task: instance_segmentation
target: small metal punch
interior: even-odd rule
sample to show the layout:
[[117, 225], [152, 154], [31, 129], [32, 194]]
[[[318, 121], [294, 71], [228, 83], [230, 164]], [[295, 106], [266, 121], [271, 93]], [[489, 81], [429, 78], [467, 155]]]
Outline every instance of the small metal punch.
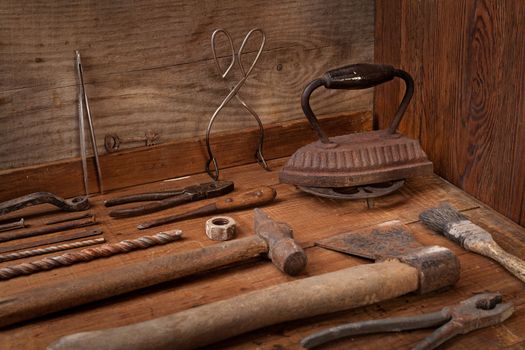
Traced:
[[104, 192], [101, 169], [99, 159], [93, 122], [84, 83], [83, 70], [79, 50], [75, 51], [75, 60], [78, 78], [80, 84], [79, 88], [78, 103], [79, 130], [80, 132], [80, 147], [82, 162], [84, 187], [86, 196], [89, 195], [88, 182], [87, 156], [85, 140], [84, 119], [84, 108], [86, 112], [89, 126], [91, 140], [95, 162], [96, 170], [100, 191], [103, 195]]
[[[216, 118], [225, 105], [235, 96], [244, 108], [254, 117], [258, 124], [259, 130], [259, 138], [258, 147], [255, 156], [259, 164], [266, 170], [270, 170], [268, 165], [263, 155], [264, 130], [261, 119], [254, 110], [245, 103], [238, 93], [258, 61], [261, 54], [264, 48], [266, 39], [265, 33], [261, 29], [255, 28], [247, 33], [237, 53], [235, 52], [235, 48], [230, 34], [225, 29], [218, 29], [214, 31], [211, 37], [211, 47], [215, 63], [218, 71], [227, 86], [230, 90], [229, 94], [225, 97], [210, 119], [206, 132], [206, 144], [208, 155], [208, 159], [206, 163], [205, 169], [209, 176], [215, 180], [219, 179], [219, 169], [217, 161], [213, 154], [210, 144], [210, 135], [211, 129]], [[255, 32], [261, 34], [261, 43], [256, 55], [249, 69], [245, 70], [241, 60], [242, 53], [248, 41]], [[216, 39], [219, 34], [223, 34], [226, 38], [229, 44], [231, 51], [231, 61], [227, 68], [223, 70], [219, 62], [216, 51]], [[226, 82], [226, 78], [236, 62], [242, 74], [242, 78], [232, 87]], [[213, 171], [210, 167], [213, 162]]]
[[434, 349], [457, 335], [466, 334], [472, 331], [501, 323], [511, 316], [514, 311], [513, 303], [502, 303], [502, 296], [498, 293], [482, 293], [474, 296], [455, 305], [445, 307], [439, 311], [415, 316], [399, 317], [350, 323], [317, 332], [302, 339], [301, 344], [304, 348], [312, 348], [343, 337], [386, 332], [395, 332], [441, 326], [430, 335], [414, 346], [412, 350], [427, 350]]

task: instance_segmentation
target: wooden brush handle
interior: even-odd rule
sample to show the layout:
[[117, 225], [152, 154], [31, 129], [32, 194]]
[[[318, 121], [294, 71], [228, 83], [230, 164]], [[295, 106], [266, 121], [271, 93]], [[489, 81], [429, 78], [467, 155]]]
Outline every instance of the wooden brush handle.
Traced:
[[525, 283], [525, 262], [517, 257], [507, 252], [502, 248], [491, 238], [490, 240], [482, 240], [475, 242], [465, 242], [464, 245], [467, 249], [474, 252], [488, 257], [496, 261], [516, 277]]
[[397, 297], [418, 289], [418, 272], [416, 268], [396, 261], [387, 261], [379, 263], [363, 265], [281, 284], [228, 299], [185, 310], [168, 316], [122, 327], [74, 334], [61, 338], [47, 348], [51, 350], [66, 349], [126, 349], [131, 350], [154, 349], [191, 349], [214, 343], [227, 338], [263, 327], [279, 323], [362, 306]]

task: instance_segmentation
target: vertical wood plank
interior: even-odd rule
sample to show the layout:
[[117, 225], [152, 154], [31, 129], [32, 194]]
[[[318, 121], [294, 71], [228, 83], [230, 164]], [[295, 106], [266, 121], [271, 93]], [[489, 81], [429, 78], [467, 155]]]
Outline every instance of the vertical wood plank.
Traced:
[[[525, 146], [525, 86], [522, 78], [525, 74], [525, 48], [522, 44], [525, 40], [525, 3], [510, 0], [424, 1], [407, 0], [395, 3], [401, 13], [399, 50], [397, 43], [376, 40], [376, 61], [382, 52], [382, 60], [396, 62], [414, 76], [416, 87], [414, 98], [406, 116], [403, 131], [413, 136], [419, 136], [423, 147], [434, 163], [437, 173], [515, 221], [525, 225], [524, 199], [525, 181], [525, 160], [523, 153]], [[394, 100], [392, 93], [377, 88], [374, 103], [376, 115], [386, 121], [388, 117], [377, 112], [397, 105], [399, 100]], [[391, 2], [377, 1], [376, 6], [376, 38], [392, 33], [377, 18], [385, 11], [393, 12]]]

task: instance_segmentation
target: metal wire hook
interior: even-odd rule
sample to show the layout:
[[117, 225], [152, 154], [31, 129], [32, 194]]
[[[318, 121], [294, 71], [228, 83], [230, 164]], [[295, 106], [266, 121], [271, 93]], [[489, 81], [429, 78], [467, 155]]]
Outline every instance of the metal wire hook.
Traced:
[[[230, 34], [223, 29], [218, 29], [213, 32], [211, 38], [211, 44], [214, 60], [219, 74], [230, 91], [215, 111], [210, 119], [206, 132], [206, 146], [208, 155], [208, 159], [205, 166], [205, 169], [209, 176], [216, 180], [219, 178], [219, 170], [217, 161], [212, 152], [209, 139], [212, 126], [219, 113], [224, 107], [234, 96], [249, 113], [254, 117], [258, 124], [259, 130], [259, 138], [258, 147], [255, 154], [256, 161], [266, 170], [270, 170], [263, 154], [264, 131], [262, 122], [256, 112], [244, 102], [244, 100], [239, 96], [238, 92], [244, 84], [260, 57], [265, 45], [266, 38], [264, 33], [261, 29], [255, 28], [247, 33], [236, 55], [235, 48]], [[247, 71], [244, 68], [241, 58], [244, 49], [248, 41], [251, 37], [256, 32], [261, 34], [261, 43], [255, 58]], [[216, 52], [216, 39], [219, 34], [223, 34], [226, 38], [230, 46], [231, 52], [231, 61], [225, 70], [221, 68]], [[226, 81], [227, 76], [237, 61], [242, 77], [232, 88]], [[213, 171], [210, 167], [213, 162]]]

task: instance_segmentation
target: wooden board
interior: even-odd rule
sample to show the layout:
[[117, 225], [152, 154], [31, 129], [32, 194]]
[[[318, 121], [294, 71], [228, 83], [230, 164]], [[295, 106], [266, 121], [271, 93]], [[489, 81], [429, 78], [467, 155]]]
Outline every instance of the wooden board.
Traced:
[[[430, 232], [419, 223], [418, 214], [424, 209], [447, 200], [479, 224], [494, 233], [495, 240], [511, 253], [525, 259], [525, 231], [452, 185], [436, 176], [412, 179], [398, 192], [387, 197], [376, 199], [372, 209], [367, 208], [365, 201], [346, 202], [317, 198], [303, 193], [291, 186], [278, 183], [276, 170], [284, 164], [284, 158], [270, 162], [274, 172], [264, 172], [255, 164], [224, 169], [224, 178], [234, 180], [238, 191], [262, 185], [271, 185], [278, 191], [278, 200], [264, 209], [273, 219], [286, 222], [292, 226], [296, 238], [306, 249], [309, 260], [307, 270], [300, 278], [365, 263], [365, 260], [313, 247], [313, 242], [320, 238], [393, 219], [399, 219], [408, 224], [420, 243], [441, 245], [452, 249], [459, 257], [462, 266], [461, 279], [455, 288], [422, 296], [409, 295], [367, 307], [264, 328], [209, 347], [209, 349], [296, 349], [301, 338], [317, 330], [345, 322], [434, 311], [484, 291], [501, 291], [506, 301], [512, 301], [516, 307], [516, 313], [502, 325], [488, 328], [458, 337], [446, 344], [444, 348], [464, 349], [487, 348], [494, 349], [525, 348], [525, 337], [522, 331], [525, 326], [525, 285], [513, 277], [497, 264], [483, 257], [467, 252], [445, 238]], [[44, 349], [47, 344], [65, 334], [127, 324], [150, 319], [295, 279], [281, 273], [268, 262], [260, 261], [171, 282], [111, 299], [3, 329], [0, 338], [5, 349], [33, 348]], [[212, 244], [203, 233], [205, 218], [197, 218], [164, 227], [183, 229], [185, 240], [159, 247], [1, 282], [0, 298], [50, 282], [65, 281], [142, 260], [171, 251], [182, 251]], [[182, 211], [204, 203], [195, 203], [138, 218], [115, 220], [107, 216], [108, 211], [102, 204], [104, 200], [115, 195], [136, 193], [148, 190], [159, 190], [205, 181], [207, 176], [201, 174], [177, 181], [160, 182], [128, 188], [109, 195], [92, 197], [93, 209], [108, 241], [112, 242], [155, 233], [158, 228], [139, 232], [134, 227], [138, 222]], [[430, 333], [430, 329], [397, 334], [368, 336], [340, 341], [325, 347], [332, 349], [375, 349], [387, 343], [393, 348], [408, 348]], [[50, 211], [50, 207], [40, 206], [9, 214], [8, 218], [29, 217], [29, 223], [36, 225], [49, 219], [69, 215]], [[229, 214], [239, 223], [238, 236], [243, 237], [251, 235], [253, 215], [250, 209]]]
[[[522, 77], [525, 73], [525, 48], [514, 43], [525, 40], [525, 5], [522, 1], [481, 1], [377, 1], [375, 62], [393, 63], [413, 74], [416, 84], [415, 94], [401, 129], [415, 137], [420, 137], [422, 145], [434, 164], [436, 172], [513, 220], [525, 226], [525, 165], [523, 154], [525, 143], [525, 101], [524, 96], [525, 86]], [[400, 100], [399, 90], [386, 86], [376, 91], [375, 100], [375, 113], [382, 126], [387, 124]], [[376, 40], [384, 36], [389, 40]], [[393, 11], [398, 15], [390, 16]]]
[[[1, 3], [0, 55], [0, 169], [14, 168], [79, 156], [77, 97], [78, 90], [73, 51], [78, 48], [82, 54], [86, 86], [95, 125], [99, 152], [104, 153], [104, 134], [115, 133], [122, 137], [141, 136], [148, 130], [157, 131], [164, 142], [203, 135], [209, 119], [229, 91], [217, 73], [210, 46], [211, 32], [221, 27], [231, 32], [237, 48], [247, 31], [254, 27], [262, 28], [267, 34], [267, 44], [259, 62], [239, 93], [259, 115], [265, 124], [301, 118], [300, 95], [306, 84], [330, 68], [359, 61], [373, 61], [373, 21], [374, 3], [366, 0], [294, 1], [210, 1], [198, 2], [158, 0], [152, 1], [73, 2], [63, 0], [51, 2], [35, 0], [23, 2], [8, 0]], [[313, 108], [321, 115], [372, 109], [372, 91], [320, 92], [313, 97]], [[220, 113], [214, 131], [235, 130], [256, 125], [253, 119], [237, 101], [233, 101]], [[242, 59], [246, 67], [253, 58], [258, 39], [245, 48]], [[222, 42], [217, 49], [223, 65], [227, 65], [228, 48]], [[237, 65], [228, 80], [231, 87], [240, 79]]]
[[[207, 156], [205, 140], [201, 137], [187, 140], [168, 142], [154, 147], [137, 149], [102, 155], [100, 159], [105, 189], [106, 191], [119, 188], [203, 172]], [[0, 202], [37, 191], [49, 191], [65, 198], [84, 194], [81, 160], [76, 158], [70, 160], [54, 162], [36, 166], [0, 171]], [[220, 169], [227, 167], [254, 162], [259, 134], [258, 128], [231, 132], [213, 133], [211, 139], [211, 145]], [[264, 156], [268, 160], [290, 155], [298, 148], [317, 139], [305, 118], [301, 120], [265, 126]], [[371, 130], [372, 124], [372, 115], [368, 112], [341, 115], [320, 119], [321, 126], [329, 136]], [[88, 162], [89, 167], [90, 193], [98, 192], [94, 163], [92, 158]]]

